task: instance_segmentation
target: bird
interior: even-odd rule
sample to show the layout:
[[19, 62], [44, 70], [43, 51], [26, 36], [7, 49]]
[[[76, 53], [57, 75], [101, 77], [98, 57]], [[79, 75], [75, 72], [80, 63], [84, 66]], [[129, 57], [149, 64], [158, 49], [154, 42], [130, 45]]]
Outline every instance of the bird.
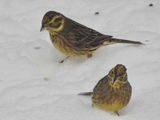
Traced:
[[120, 116], [119, 115], [118, 111], [126, 106], [129, 102], [131, 98], [132, 90], [131, 84], [129, 82], [127, 76], [127, 72], [126, 74], [127, 69], [124, 65], [120, 64], [117, 64], [115, 67], [110, 70], [108, 74], [101, 79], [99, 81], [95, 87], [94, 86], [93, 92], [87, 92], [79, 93], [79, 95], [92, 95], [92, 107], [96, 106], [102, 109], [115, 112], [118, 116]]
[[[116, 43], [120, 43], [137, 44], [142, 44], [142, 43], [138, 41], [134, 41], [121, 39], [113, 38], [113, 36], [103, 34], [93, 29], [79, 23], [69, 18], [58, 12], [54, 11], [50, 11], [46, 12], [42, 19], [42, 24], [40, 30], [41, 31], [46, 29], [49, 33], [51, 41], [55, 48], [68, 57], [86, 56], [89, 58], [91, 58], [93, 53], [99, 48], [102, 46], [104, 46]], [[64, 61], [65, 60], [60, 61], [63, 63]]]

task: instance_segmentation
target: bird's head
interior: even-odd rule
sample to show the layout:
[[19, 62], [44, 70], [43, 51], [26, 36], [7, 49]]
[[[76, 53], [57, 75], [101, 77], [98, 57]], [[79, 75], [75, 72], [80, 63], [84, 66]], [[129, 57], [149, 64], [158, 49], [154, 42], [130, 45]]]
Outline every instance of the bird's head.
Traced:
[[116, 65], [114, 68], [111, 69], [108, 75], [108, 76], [111, 81], [110, 80], [111, 84], [120, 86], [126, 83], [127, 81], [127, 73], [126, 72], [127, 70], [125, 66], [121, 64]]
[[51, 34], [55, 34], [59, 32], [63, 29], [64, 25], [64, 21], [65, 17], [61, 14], [57, 12], [53, 11], [48, 11], [44, 16], [42, 20], [42, 25], [40, 31], [41, 31], [45, 29], [49, 31], [50, 33]]

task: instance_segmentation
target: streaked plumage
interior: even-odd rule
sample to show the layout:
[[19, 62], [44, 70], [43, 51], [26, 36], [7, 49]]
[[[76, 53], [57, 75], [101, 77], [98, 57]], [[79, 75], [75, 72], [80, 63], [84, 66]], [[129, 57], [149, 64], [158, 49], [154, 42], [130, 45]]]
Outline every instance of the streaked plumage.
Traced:
[[131, 96], [132, 92], [132, 88], [130, 84], [127, 79], [126, 67], [120, 64], [119, 64], [110, 70], [110, 71], [107, 75], [100, 80], [94, 88], [93, 92], [80, 93], [80, 95], [89, 95], [93, 94], [92, 101], [92, 106], [96, 106], [102, 109], [115, 112], [118, 116], [119, 115], [118, 111], [123, 108], [129, 103]]
[[142, 44], [141, 42], [135, 41], [126, 40], [113, 38], [112, 36], [102, 34], [92, 29], [85, 26], [70, 19], [66, 17], [60, 13], [53, 11], [48, 11], [44, 16], [42, 20], [42, 24], [41, 31], [45, 28], [49, 31], [50, 37], [52, 42], [56, 49], [60, 51], [62, 53], [68, 56], [72, 56], [72, 57], [85, 55], [89, 57], [92, 57], [93, 52], [95, 51], [102, 46], [103, 46], [116, 43], [121, 43], [138, 44]]

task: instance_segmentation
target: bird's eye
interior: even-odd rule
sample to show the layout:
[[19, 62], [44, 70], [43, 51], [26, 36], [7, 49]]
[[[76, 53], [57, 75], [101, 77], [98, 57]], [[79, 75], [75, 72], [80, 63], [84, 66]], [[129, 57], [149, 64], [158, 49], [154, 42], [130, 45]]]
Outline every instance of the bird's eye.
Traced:
[[114, 73], [112, 70], [111, 72], [112, 76]]
[[60, 16], [58, 19], [57, 17], [54, 21], [55, 23], [63, 21], [62, 20], [62, 18]]

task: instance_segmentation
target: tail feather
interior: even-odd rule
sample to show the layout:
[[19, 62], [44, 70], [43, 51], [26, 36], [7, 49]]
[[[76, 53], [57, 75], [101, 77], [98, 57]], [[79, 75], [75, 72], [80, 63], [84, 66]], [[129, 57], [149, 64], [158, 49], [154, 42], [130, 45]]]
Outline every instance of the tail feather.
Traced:
[[83, 92], [81, 93], [77, 94], [79, 95], [89, 96], [93, 95], [93, 92]]
[[122, 39], [110, 38], [111, 39], [107, 39], [106, 42], [105, 40], [103, 44], [106, 45], [117, 43], [121, 43], [132, 44], [144, 44], [142, 42], [138, 41], [126, 40]]
[[112, 38], [111, 42], [112, 41], [116, 43], [124, 43], [137, 44], [144, 44], [139, 41], [126, 40], [120, 39]]

